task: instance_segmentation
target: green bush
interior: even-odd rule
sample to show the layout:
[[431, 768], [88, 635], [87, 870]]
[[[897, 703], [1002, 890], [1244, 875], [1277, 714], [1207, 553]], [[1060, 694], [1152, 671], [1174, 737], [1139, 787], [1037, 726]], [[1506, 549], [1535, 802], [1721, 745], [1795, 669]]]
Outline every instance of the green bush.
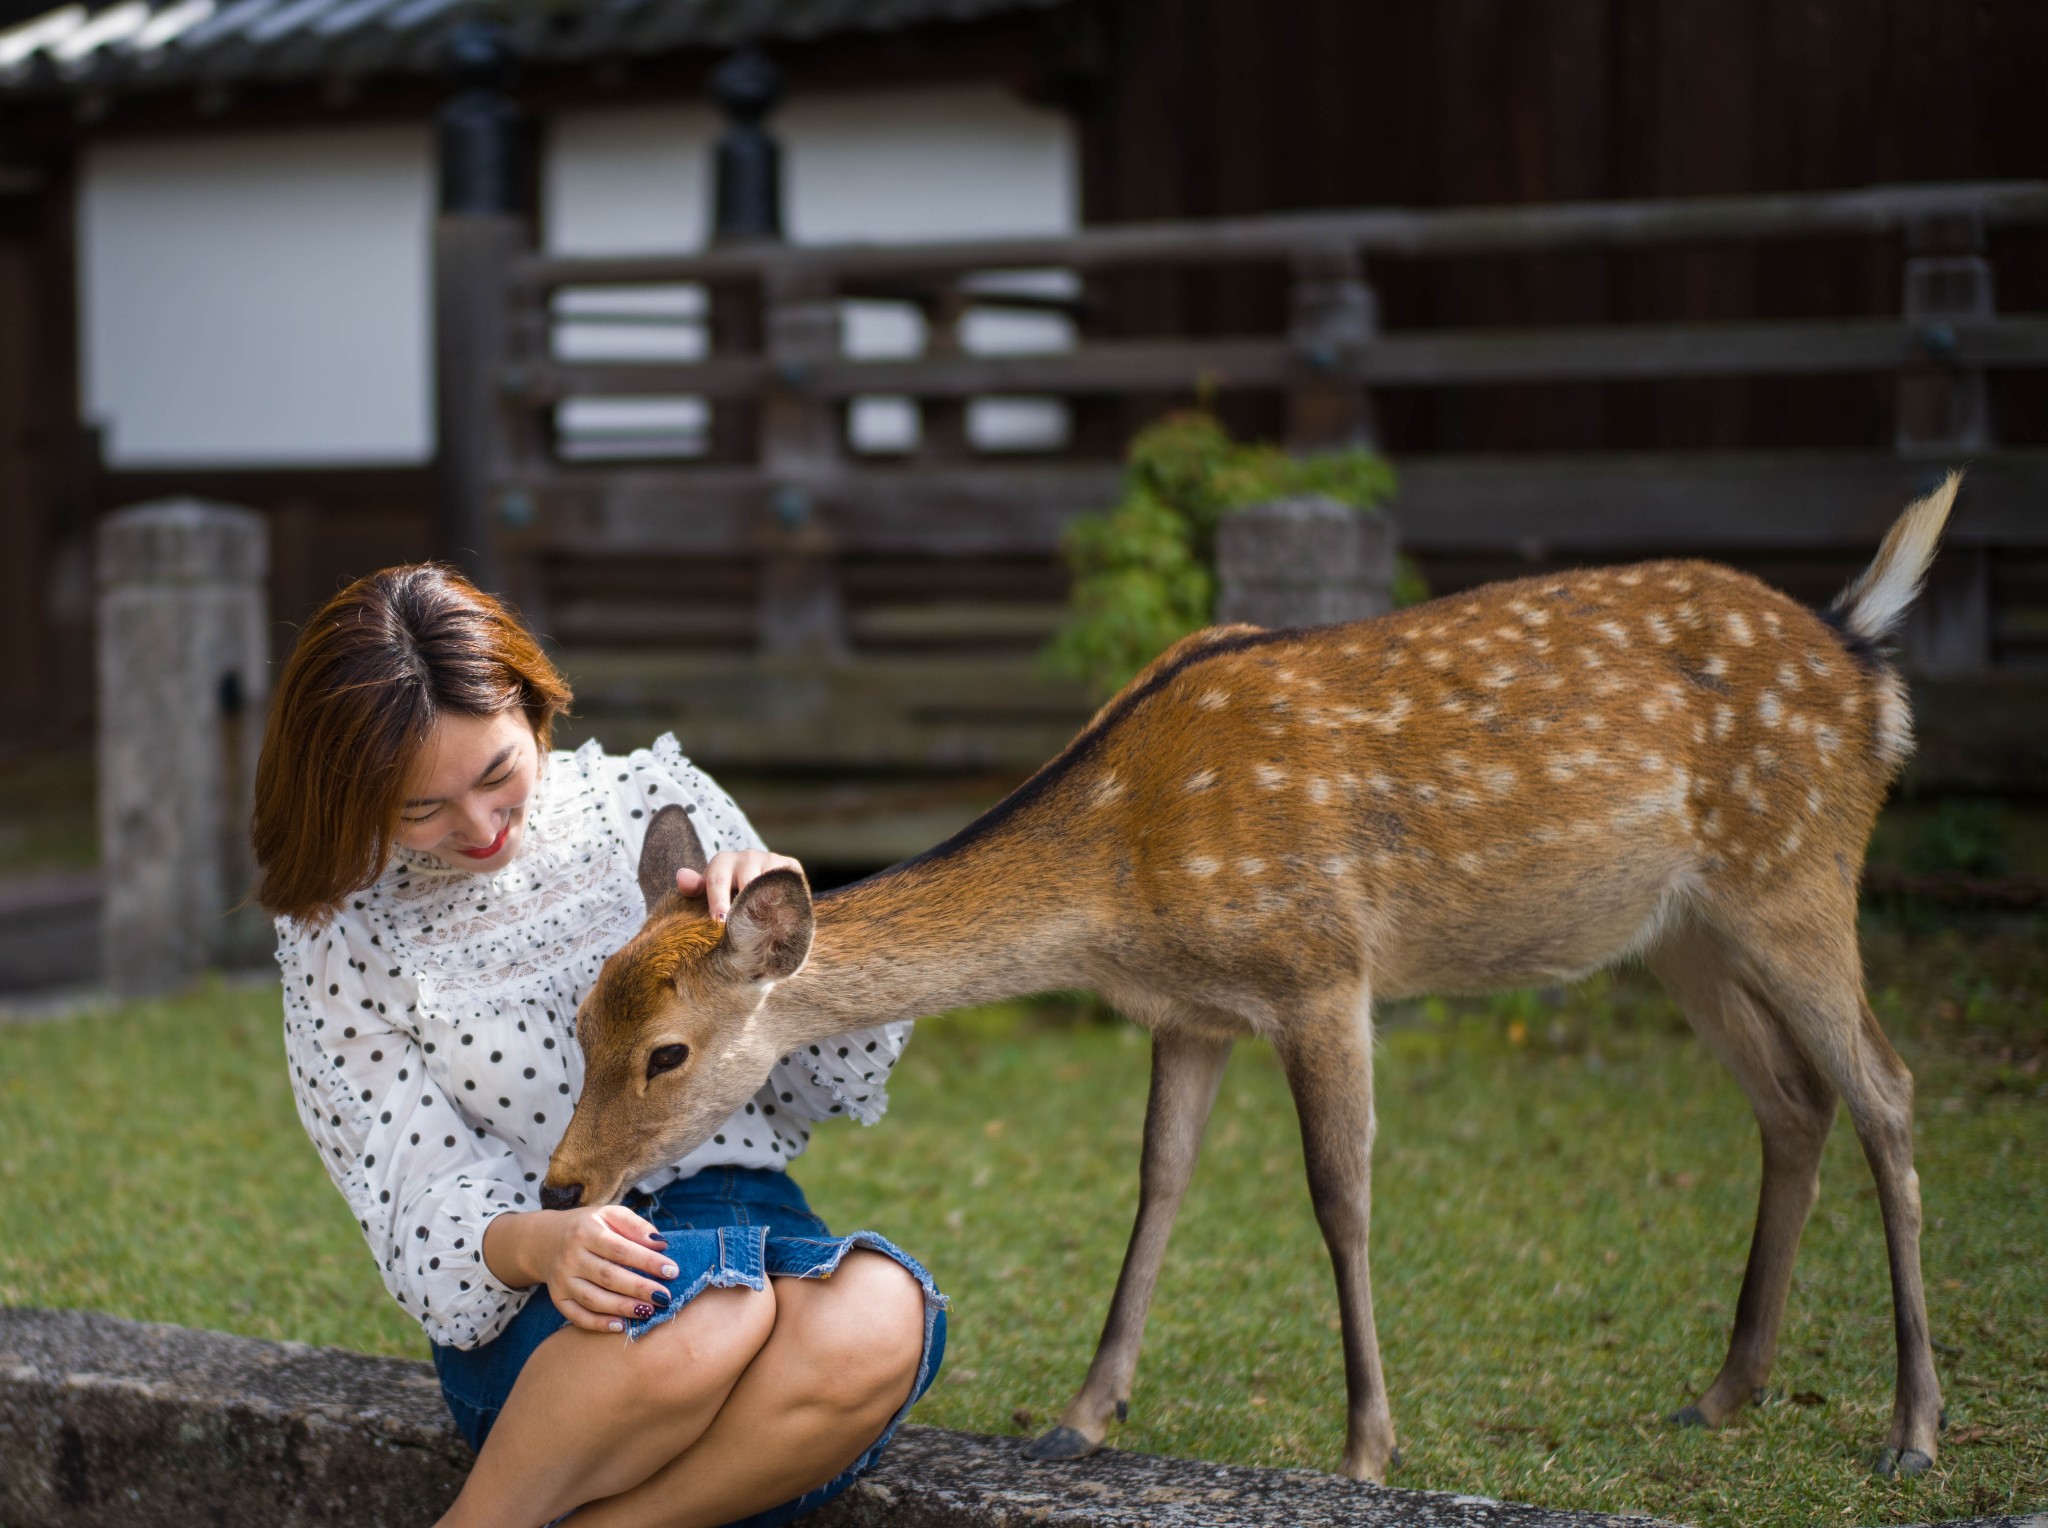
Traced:
[[[1318, 494], [1369, 511], [1393, 496], [1395, 474], [1382, 456], [1361, 448], [1295, 458], [1270, 443], [1238, 443], [1207, 411], [1191, 410], [1170, 415], [1137, 435], [1129, 449], [1122, 499], [1110, 510], [1075, 521], [1063, 549], [1074, 578], [1068, 616], [1047, 651], [1048, 664], [1058, 673], [1084, 680], [1105, 695], [1119, 688], [1173, 641], [1212, 622], [1214, 601], [1213, 554], [1216, 525], [1227, 511], [1278, 498]], [[1409, 604], [1426, 597], [1418, 572], [1403, 558], [1395, 592], [1397, 604]]]

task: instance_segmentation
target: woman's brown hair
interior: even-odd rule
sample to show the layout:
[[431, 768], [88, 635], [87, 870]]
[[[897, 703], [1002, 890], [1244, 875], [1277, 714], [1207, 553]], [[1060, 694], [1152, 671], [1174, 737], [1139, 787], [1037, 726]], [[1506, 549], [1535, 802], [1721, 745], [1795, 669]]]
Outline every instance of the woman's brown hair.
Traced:
[[386, 569], [355, 581], [326, 604], [301, 631], [272, 697], [256, 778], [252, 838], [260, 878], [256, 898], [267, 911], [321, 924], [350, 893], [373, 883], [390, 856], [410, 770], [439, 716], [450, 712], [487, 718], [519, 707], [545, 753], [554, 721], [572, 699], [561, 675], [506, 607], [446, 566], [418, 564]]

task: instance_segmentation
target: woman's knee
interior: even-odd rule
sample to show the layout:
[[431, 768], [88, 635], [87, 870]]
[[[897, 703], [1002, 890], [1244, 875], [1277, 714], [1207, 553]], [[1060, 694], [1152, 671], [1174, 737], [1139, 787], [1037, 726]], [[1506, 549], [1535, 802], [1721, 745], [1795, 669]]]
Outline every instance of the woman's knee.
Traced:
[[814, 1378], [813, 1393], [820, 1402], [843, 1410], [892, 1412], [908, 1398], [922, 1358], [925, 1328], [923, 1291], [911, 1273], [879, 1252], [851, 1252], [829, 1281], [791, 1280], [778, 1306], [776, 1341], [789, 1343], [791, 1354]]
[[742, 1287], [703, 1290], [672, 1318], [637, 1341], [630, 1369], [637, 1394], [653, 1409], [663, 1411], [699, 1403], [708, 1395], [722, 1396], [759, 1355], [776, 1329], [777, 1301], [772, 1286], [761, 1290]]

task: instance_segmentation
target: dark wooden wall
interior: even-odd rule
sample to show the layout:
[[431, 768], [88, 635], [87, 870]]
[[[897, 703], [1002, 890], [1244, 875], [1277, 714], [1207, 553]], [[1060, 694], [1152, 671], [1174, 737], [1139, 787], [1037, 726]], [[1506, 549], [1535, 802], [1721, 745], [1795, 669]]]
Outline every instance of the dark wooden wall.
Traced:
[[[1084, 217], [1093, 223], [1377, 205], [1436, 206], [1849, 188], [1882, 182], [2040, 177], [2048, 172], [2048, 6], [2034, 0], [1230, 0], [1106, 0], [1101, 12], [1103, 73], [1082, 120]], [[1377, 265], [1372, 272], [1388, 329], [1595, 320], [1662, 320], [1897, 313], [1902, 252], [1895, 241], [1739, 250]], [[1803, 379], [1493, 389], [1389, 397], [1381, 406], [1385, 440], [1394, 450], [1884, 446], [1891, 440], [1890, 379]], [[1274, 322], [1280, 293], [1274, 280], [1188, 277], [1177, 289], [1116, 292], [1120, 328], [1230, 331]], [[2000, 309], [2048, 311], [2048, 236], [1995, 237]], [[2008, 445], [2048, 441], [2048, 377], [2007, 375], [1995, 385], [1999, 438]]]

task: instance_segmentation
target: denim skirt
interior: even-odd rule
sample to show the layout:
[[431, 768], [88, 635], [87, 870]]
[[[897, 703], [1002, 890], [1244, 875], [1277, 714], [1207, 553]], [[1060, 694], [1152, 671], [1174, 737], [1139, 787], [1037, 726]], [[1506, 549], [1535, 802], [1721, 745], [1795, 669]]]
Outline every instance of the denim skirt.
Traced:
[[[722, 1166], [674, 1182], [653, 1195], [629, 1194], [625, 1204], [656, 1226], [679, 1273], [668, 1284], [672, 1302], [645, 1321], [628, 1321], [623, 1341], [633, 1341], [670, 1319], [705, 1288], [745, 1286], [760, 1291], [771, 1277], [823, 1278], [834, 1272], [849, 1252], [866, 1248], [890, 1256], [916, 1279], [924, 1294], [924, 1346], [913, 1394], [860, 1458], [843, 1474], [798, 1498], [749, 1517], [732, 1528], [776, 1528], [838, 1495], [876, 1461], [914, 1402], [931, 1386], [943, 1360], [946, 1337], [946, 1301], [923, 1266], [877, 1233], [865, 1231], [834, 1237], [810, 1208], [799, 1186], [782, 1171]], [[568, 1324], [542, 1288], [536, 1288], [519, 1314], [495, 1339], [472, 1350], [434, 1346], [433, 1355], [442, 1390], [456, 1423], [473, 1448], [481, 1448], [527, 1359], [547, 1337]]]

